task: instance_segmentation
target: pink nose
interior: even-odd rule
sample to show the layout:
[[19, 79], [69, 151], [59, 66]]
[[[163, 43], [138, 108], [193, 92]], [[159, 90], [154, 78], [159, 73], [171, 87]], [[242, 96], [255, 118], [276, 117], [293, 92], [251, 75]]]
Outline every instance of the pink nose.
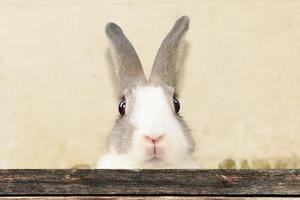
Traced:
[[152, 136], [144, 135], [144, 138], [146, 141], [154, 144], [159, 142], [164, 138], [164, 134], [162, 134], [158, 136]]

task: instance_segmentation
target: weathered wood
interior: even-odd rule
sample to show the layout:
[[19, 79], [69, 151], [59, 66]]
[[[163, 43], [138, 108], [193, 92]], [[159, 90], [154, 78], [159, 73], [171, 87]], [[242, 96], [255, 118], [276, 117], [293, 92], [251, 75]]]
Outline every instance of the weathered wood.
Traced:
[[17, 170], [0, 170], [0, 195], [3, 196], [27, 195], [31, 196], [38, 195], [50, 196], [55, 195], [73, 196], [84, 195], [115, 195], [120, 196], [124, 195], [153, 196], [176, 196], [181, 195], [194, 196], [225, 196], [268, 197], [279, 196], [283, 197], [296, 196], [300, 196], [300, 169], [288, 170], [86, 170], [82, 169], [78, 170]]
[[295, 197], [295, 198], [269, 197], [179, 197], [173, 196], [153, 197], [137, 197], [113, 196], [99, 197], [92, 196], [82, 197], [78, 196], [66, 197], [56, 197], [47, 196], [43, 197], [4, 197], [0, 198], [0, 200], [27, 200], [31, 199], [38, 200], [184, 200], [235, 200], [300, 200], [300, 196], [299, 198]]

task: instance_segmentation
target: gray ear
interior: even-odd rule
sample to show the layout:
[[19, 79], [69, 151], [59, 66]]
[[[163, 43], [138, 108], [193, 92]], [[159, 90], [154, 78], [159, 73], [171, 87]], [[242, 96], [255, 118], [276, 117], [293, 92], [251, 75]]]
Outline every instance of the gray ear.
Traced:
[[162, 83], [166, 84], [175, 88], [176, 87], [178, 67], [179, 62], [178, 53], [179, 55], [180, 44], [183, 37], [189, 27], [189, 17], [183, 16], [177, 20], [175, 24], [172, 29], [163, 41], [159, 49], [154, 62], [150, 76], [149, 81], [158, 83]]
[[145, 75], [140, 61], [136, 53], [134, 48], [124, 34], [121, 28], [117, 25], [113, 23], [108, 23], [106, 26], [106, 35], [110, 40], [112, 44], [112, 51], [113, 55], [112, 56], [114, 63], [117, 75], [120, 81], [121, 87], [122, 90], [126, 90], [125, 89], [135, 85], [146, 81]]

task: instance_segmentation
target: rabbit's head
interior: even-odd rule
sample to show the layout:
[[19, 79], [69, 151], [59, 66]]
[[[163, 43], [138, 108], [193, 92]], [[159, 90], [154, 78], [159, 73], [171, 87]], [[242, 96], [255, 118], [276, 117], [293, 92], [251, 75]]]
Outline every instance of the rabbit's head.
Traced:
[[[119, 26], [113, 23], [109, 23], [106, 27], [106, 33], [112, 45], [112, 56], [116, 73], [121, 87], [121, 97], [119, 107], [119, 111], [120, 115], [108, 139], [108, 144], [110, 153], [125, 158], [123, 162], [130, 162], [134, 166], [148, 166], [164, 164], [172, 166], [184, 161], [194, 149], [195, 144], [189, 128], [179, 114], [180, 104], [177, 98], [176, 90], [176, 86], [178, 74], [178, 60], [180, 44], [183, 37], [189, 26], [189, 18], [183, 15], [175, 24], [172, 29], [163, 41], [157, 53], [149, 79], [146, 78], [140, 61], [133, 47]], [[122, 165], [117, 167], [123, 168]]]

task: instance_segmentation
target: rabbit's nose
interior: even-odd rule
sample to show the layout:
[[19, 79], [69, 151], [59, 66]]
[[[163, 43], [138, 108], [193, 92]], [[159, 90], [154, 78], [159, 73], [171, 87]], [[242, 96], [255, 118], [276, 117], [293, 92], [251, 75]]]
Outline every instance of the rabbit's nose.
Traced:
[[144, 135], [144, 138], [146, 141], [154, 144], [159, 142], [164, 138], [164, 134], [160, 134], [162, 135], [154, 136]]

